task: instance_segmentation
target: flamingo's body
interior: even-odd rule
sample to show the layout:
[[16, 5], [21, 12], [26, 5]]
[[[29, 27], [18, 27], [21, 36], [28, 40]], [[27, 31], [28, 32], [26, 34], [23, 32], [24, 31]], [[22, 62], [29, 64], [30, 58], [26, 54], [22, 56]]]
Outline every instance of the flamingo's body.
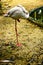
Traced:
[[15, 28], [17, 41], [17, 44], [19, 44], [18, 40], [17, 27], [17, 21], [20, 22], [19, 18], [20, 20], [20, 18], [25, 19], [29, 18], [29, 14], [27, 10], [25, 10], [25, 9], [22, 5], [18, 5], [8, 11], [4, 16], [6, 17], [10, 17], [14, 19], [15, 19]]

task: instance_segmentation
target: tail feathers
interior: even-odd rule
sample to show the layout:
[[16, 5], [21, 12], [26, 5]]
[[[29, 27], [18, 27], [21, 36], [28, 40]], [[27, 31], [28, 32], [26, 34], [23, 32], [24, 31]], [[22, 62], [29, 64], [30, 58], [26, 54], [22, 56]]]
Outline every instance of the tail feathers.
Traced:
[[4, 17], [8, 17], [9, 16], [6, 12], [6, 14], [4, 14]]

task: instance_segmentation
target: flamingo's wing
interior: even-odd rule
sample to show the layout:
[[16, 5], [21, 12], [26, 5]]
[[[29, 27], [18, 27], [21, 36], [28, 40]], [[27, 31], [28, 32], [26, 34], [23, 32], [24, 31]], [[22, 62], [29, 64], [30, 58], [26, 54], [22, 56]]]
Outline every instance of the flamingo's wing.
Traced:
[[17, 6], [16, 6], [12, 8], [4, 15], [6, 17], [10, 16], [17, 11]]
[[28, 13], [28, 11], [21, 5], [17, 5], [17, 7], [21, 8], [24, 13]]
[[23, 18], [27, 18], [29, 15], [27, 10], [25, 10], [25, 9], [22, 5], [18, 5], [16, 6], [8, 11], [8, 12], [4, 15], [8, 17], [9, 16], [16, 19]]

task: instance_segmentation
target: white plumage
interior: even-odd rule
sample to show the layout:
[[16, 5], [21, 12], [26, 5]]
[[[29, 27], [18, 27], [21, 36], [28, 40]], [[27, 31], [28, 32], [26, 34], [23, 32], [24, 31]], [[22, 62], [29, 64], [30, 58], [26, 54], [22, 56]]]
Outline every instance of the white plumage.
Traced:
[[29, 18], [29, 14], [27, 10], [21, 5], [18, 5], [14, 7], [7, 12], [4, 16], [6, 17], [10, 17], [14, 19], [15, 19], [15, 29], [16, 33], [17, 45], [20, 45], [18, 41], [18, 37], [17, 30], [17, 21], [20, 22], [20, 20], [18, 19], [22, 18], [20, 19], [25, 19]]
[[29, 14], [27, 10], [25, 10], [25, 8], [21, 5], [17, 5], [19, 6], [16, 6], [8, 11], [5, 15], [5, 16], [9, 16], [15, 19], [24, 18], [28, 18], [29, 16]]

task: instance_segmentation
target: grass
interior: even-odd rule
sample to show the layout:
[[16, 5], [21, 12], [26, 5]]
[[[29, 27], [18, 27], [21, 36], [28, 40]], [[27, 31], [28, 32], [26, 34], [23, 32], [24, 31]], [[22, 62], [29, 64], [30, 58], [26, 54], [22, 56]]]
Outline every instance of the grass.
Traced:
[[[22, 45], [22, 47], [17, 47], [16, 45], [16, 41], [15, 28], [15, 24], [14, 20], [10, 18], [6, 18], [2, 16], [0, 16], [0, 59], [13, 59], [15, 64], [16, 65], [30, 65], [28, 64], [32, 65], [36, 65], [40, 63], [42, 64], [43, 60], [43, 28], [41, 28], [36, 25], [35, 25], [29, 21], [27, 20], [19, 19], [21, 20], [20, 24], [18, 21], [17, 28], [18, 26], [19, 41]], [[33, 1], [30, 2], [29, 0], [29, 2], [30, 4], [25, 4], [24, 2], [23, 6], [25, 6], [28, 11], [29, 9], [29, 12], [32, 8], [36, 7], [41, 6], [43, 2], [40, 0], [36, 2], [40, 4], [35, 5], [36, 1], [36, 0]], [[19, 2], [15, 1], [16, 2], [15, 5], [21, 2], [22, 0], [18, 1]], [[5, 44], [10, 44], [7, 46], [5, 46]], [[32, 4], [33, 2], [33, 7], [30, 6], [32, 6], [31, 2]], [[13, 4], [10, 5], [15, 6]], [[25, 1], [28, 3], [27, 0]], [[14, 2], [13, 0], [12, 2]], [[1, 52], [2, 51], [4, 52]]]

